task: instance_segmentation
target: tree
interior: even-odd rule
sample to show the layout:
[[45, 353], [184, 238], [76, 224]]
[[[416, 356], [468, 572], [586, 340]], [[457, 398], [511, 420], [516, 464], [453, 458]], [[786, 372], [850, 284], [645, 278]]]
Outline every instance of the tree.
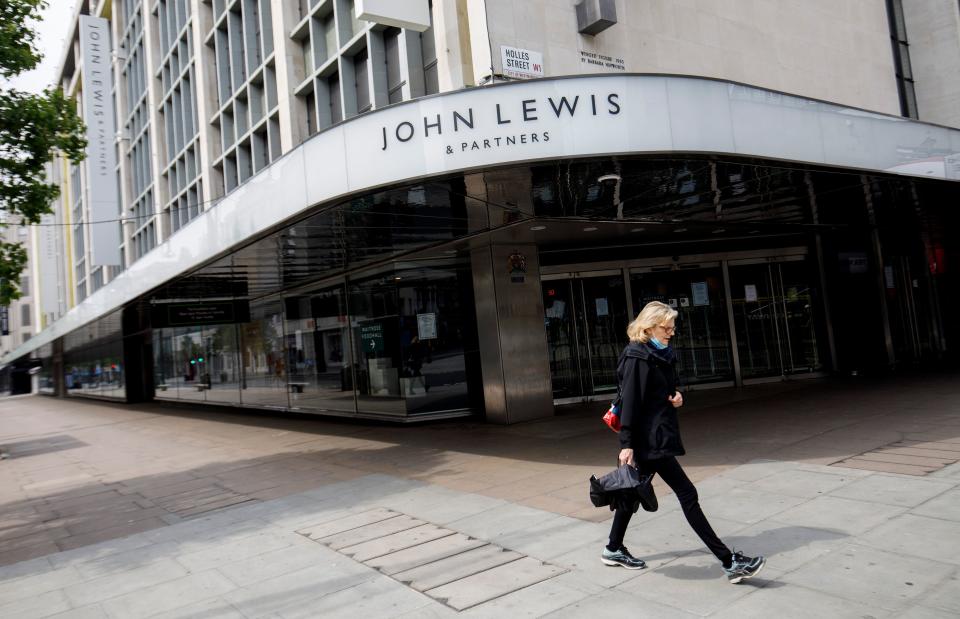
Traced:
[[[60, 88], [49, 88], [38, 95], [4, 87], [0, 92], [0, 209], [6, 212], [6, 222], [0, 226], [38, 224], [42, 215], [51, 213], [51, 204], [59, 196], [59, 187], [46, 181], [46, 165], [57, 151], [76, 164], [83, 160], [86, 144], [84, 126], [76, 111], [75, 103], [65, 98]], [[0, 0], [0, 78], [7, 79], [34, 68], [42, 57], [35, 46], [36, 34], [31, 25], [47, 5], [46, 0]], [[28, 258], [23, 243], [0, 240], [0, 306], [20, 297], [19, 280]]]

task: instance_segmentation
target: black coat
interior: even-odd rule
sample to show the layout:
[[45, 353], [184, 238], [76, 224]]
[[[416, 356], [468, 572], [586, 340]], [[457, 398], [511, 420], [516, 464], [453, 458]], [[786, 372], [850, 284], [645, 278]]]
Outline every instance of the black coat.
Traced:
[[681, 439], [676, 408], [668, 401], [668, 397], [675, 394], [676, 381], [675, 360], [672, 349], [658, 350], [650, 344], [631, 342], [622, 353], [618, 368], [621, 402], [621, 428], [619, 435], [621, 447], [634, 449], [634, 460], [650, 460], [685, 454]]

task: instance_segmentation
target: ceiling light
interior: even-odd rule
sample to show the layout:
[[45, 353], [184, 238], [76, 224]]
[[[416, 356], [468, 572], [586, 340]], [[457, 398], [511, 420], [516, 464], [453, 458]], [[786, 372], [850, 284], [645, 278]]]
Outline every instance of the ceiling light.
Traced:
[[712, 231], [713, 234], [717, 234], [722, 233], [726, 231], [724, 228], [719, 228]]
[[393, 280], [398, 281], [402, 279], [400, 276], [397, 276], [393, 278], [395, 279]]
[[596, 227], [587, 227], [583, 228], [584, 233], [585, 232], [591, 232], [596, 231], [599, 229]]
[[688, 231], [688, 228], [682, 227], [681, 228], [677, 228], [673, 231], [676, 233], [682, 233]]
[[630, 230], [630, 232], [637, 233], [642, 232], [646, 230], [646, 228], [642, 227], [637, 227], [639, 228], [634, 228]]
[[540, 231], [544, 230], [548, 227], [544, 225], [536, 225], [538, 226], [533, 226], [529, 229], [532, 231]]

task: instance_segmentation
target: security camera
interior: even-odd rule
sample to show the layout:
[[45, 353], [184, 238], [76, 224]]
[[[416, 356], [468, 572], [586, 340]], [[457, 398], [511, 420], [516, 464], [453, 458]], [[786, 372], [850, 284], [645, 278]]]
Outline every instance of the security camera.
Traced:
[[609, 174], [601, 176], [597, 179], [598, 182], [606, 184], [611, 183], [617, 183], [622, 180], [620, 176], [616, 174]]

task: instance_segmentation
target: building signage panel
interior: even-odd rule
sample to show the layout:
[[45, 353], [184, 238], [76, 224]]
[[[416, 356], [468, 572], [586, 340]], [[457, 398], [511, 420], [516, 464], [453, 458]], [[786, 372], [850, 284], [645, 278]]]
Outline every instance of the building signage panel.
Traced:
[[502, 73], [506, 76], [520, 79], [535, 78], [539, 78], [544, 76], [542, 53], [509, 46], [501, 46], [501, 59]]
[[165, 327], [211, 325], [245, 323], [250, 321], [249, 302], [244, 300], [235, 300], [231, 301], [219, 301], [157, 304], [152, 307], [151, 323], [154, 328]]
[[383, 325], [379, 322], [365, 324], [359, 327], [359, 331], [362, 350], [368, 353], [379, 353], [384, 351], [384, 342]]
[[54, 215], [49, 214], [41, 216], [38, 234], [38, 263], [37, 268], [40, 275], [38, 284], [39, 303], [43, 313], [59, 314], [59, 294], [58, 285], [60, 278], [60, 271], [58, 263], [58, 228]]
[[110, 29], [108, 20], [87, 15], [80, 15], [80, 41], [82, 64], [82, 91], [83, 119], [86, 126], [87, 145], [85, 162], [86, 172], [86, 199], [88, 203], [91, 243], [92, 265], [120, 265], [120, 225], [118, 221], [120, 215], [114, 139], [114, 103], [112, 94]]
[[5, 305], [0, 307], [0, 335], [6, 336], [9, 335], [9, 307]]

